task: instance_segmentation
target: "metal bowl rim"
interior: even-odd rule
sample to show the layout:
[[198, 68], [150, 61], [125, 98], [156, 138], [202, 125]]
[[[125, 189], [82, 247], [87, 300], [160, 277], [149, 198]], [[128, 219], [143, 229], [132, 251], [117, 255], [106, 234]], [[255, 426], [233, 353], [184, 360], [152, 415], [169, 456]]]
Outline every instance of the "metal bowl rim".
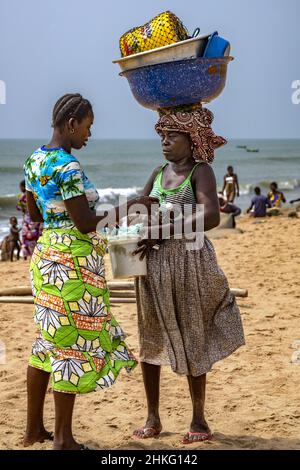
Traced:
[[188, 44], [194, 42], [196, 42], [202, 39], [206, 39], [210, 37], [212, 35], [210, 34], [206, 34], [204, 35], [198, 36], [194, 38], [191, 38], [168, 45], [142, 52], [136, 54], [132, 54], [121, 58], [116, 60], [113, 60], [112, 63], [121, 63], [129, 60], [132, 59], [143, 57], [157, 52], [178, 47], [183, 44]]
[[144, 66], [136, 67], [135, 68], [122, 71], [118, 74], [121, 76], [125, 75], [129, 73], [143, 68], [143, 69], [152, 67], [156, 67], [162, 65], [171, 64], [181, 62], [190, 62], [195, 61], [202, 62], [200, 61], [207, 62], [216, 62], [229, 64], [228, 63], [234, 60], [234, 57], [230, 56], [225, 56], [227, 57], [218, 57], [214, 58], [210, 57], [200, 57], [189, 59], [183, 59], [166, 62]]

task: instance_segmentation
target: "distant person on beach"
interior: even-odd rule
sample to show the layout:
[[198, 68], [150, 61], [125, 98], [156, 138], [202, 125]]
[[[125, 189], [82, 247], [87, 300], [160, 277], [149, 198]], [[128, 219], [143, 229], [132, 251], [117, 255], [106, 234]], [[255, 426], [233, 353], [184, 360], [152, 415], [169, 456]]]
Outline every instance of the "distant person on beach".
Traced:
[[252, 198], [251, 202], [251, 206], [247, 209], [247, 213], [250, 213], [251, 216], [256, 217], [265, 217], [267, 213], [267, 208], [272, 208], [271, 204], [269, 200], [266, 196], [262, 195], [260, 187], [255, 187], [254, 191], [256, 195]]
[[26, 193], [25, 180], [23, 180], [19, 183], [19, 187], [21, 192], [18, 196], [18, 202], [16, 207], [18, 211], [21, 211], [24, 219], [24, 217], [27, 211], [27, 204]]
[[270, 185], [270, 191], [268, 194], [268, 198], [270, 202], [272, 207], [281, 207], [282, 203], [286, 203], [286, 199], [283, 193], [284, 192], [279, 191], [278, 189], [278, 185], [276, 182], [272, 182]]
[[[23, 442], [25, 447], [46, 440], [54, 440], [53, 446], [54, 450], [87, 450], [86, 446], [75, 441], [72, 432], [72, 415], [76, 394], [83, 394], [104, 389], [114, 384], [123, 367], [129, 372], [136, 366], [136, 361], [125, 343], [125, 334], [111, 312], [103, 258], [106, 252], [107, 240], [96, 228], [101, 221], [108, 219], [112, 224], [119, 223], [123, 211], [127, 211], [134, 204], [142, 204], [149, 209], [156, 199], [145, 197], [138, 197], [121, 206], [107, 210], [107, 215], [96, 215], [96, 205], [99, 199], [98, 192], [86, 175], [76, 157], [72, 155], [72, 149], [78, 150], [87, 145], [94, 119], [92, 104], [79, 94], [66, 94], [60, 98], [54, 106], [52, 123], [53, 134], [49, 143], [37, 149], [24, 163], [27, 201], [30, 216], [33, 222], [44, 222], [44, 229], [32, 257], [30, 269], [35, 306], [35, 321], [39, 327], [40, 334], [33, 344], [27, 375], [27, 427]], [[55, 405], [55, 435], [45, 430], [43, 422], [43, 407], [50, 374]], [[103, 404], [103, 417], [106, 408]], [[87, 414], [94, 410], [86, 409]]]
[[[182, 440], [182, 444], [191, 444], [212, 439], [212, 433], [205, 417], [204, 405], [205, 401], [206, 375], [211, 369], [214, 363], [228, 356], [245, 343], [240, 313], [234, 297], [230, 291], [227, 279], [218, 265], [213, 245], [208, 238], [204, 236], [204, 244], [190, 249], [186, 237], [171, 239], [175, 229], [174, 222], [170, 217], [169, 227], [171, 235], [170, 239], [162, 239], [163, 225], [157, 225], [159, 236], [156, 240], [146, 239], [139, 242], [135, 253], [141, 257], [147, 256], [147, 277], [138, 277], [135, 283], [137, 303], [141, 364], [148, 408], [148, 414], [144, 426], [134, 431], [134, 438], [141, 439], [152, 438], [159, 435], [162, 429], [159, 413], [160, 378], [161, 365], [170, 365], [174, 373], [187, 376], [192, 404], [193, 414], [189, 430]], [[144, 195], [157, 197], [162, 204], [180, 205], [182, 212], [187, 204], [191, 210], [190, 215], [184, 218], [184, 223], [191, 221], [193, 225], [199, 216], [196, 204], [204, 204], [204, 230], [207, 231], [219, 225], [220, 214], [214, 173], [210, 165], [214, 156], [214, 149], [226, 143], [225, 139], [215, 135], [210, 125], [214, 117], [210, 111], [201, 108], [174, 112], [161, 116], [155, 128], [160, 136], [162, 149], [166, 162], [154, 170], [143, 191]]]
[[27, 200], [25, 184], [25, 180], [20, 182], [19, 188], [20, 186], [21, 193], [18, 197], [17, 210], [21, 211], [23, 215], [22, 228], [21, 236], [22, 244], [22, 255], [25, 260], [32, 255], [38, 239], [42, 232], [43, 224], [40, 222], [33, 222], [30, 218], [27, 207]]
[[218, 194], [219, 205], [220, 207], [220, 212], [226, 214], [232, 214], [233, 218], [233, 225], [234, 223], [233, 229], [236, 226], [235, 217], [239, 216], [241, 213], [241, 209], [237, 206], [227, 201], [226, 197], [221, 194]]
[[16, 217], [11, 217], [10, 220], [10, 234], [9, 238], [10, 244], [10, 259], [13, 263], [14, 251], [17, 250], [17, 260], [19, 260], [20, 250], [21, 250], [19, 234], [21, 230], [18, 226], [18, 222]]
[[228, 166], [227, 171], [227, 173], [224, 177], [224, 182], [222, 190], [222, 193], [226, 196], [227, 200], [229, 203], [233, 203], [235, 199], [236, 196], [239, 197], [239, 187], [238, 178], [237, 174], [234, 173], [234, 169], [232, 166]]
[[40, 235], [40, 228], [41, 224], [39, 223], [35, 223], [31, 221], [29, 222], [27, 218], [25, 216], [25, 218], [22, 225], [22, 253], [25, 260], [28, 258], [26, 257], [31, 257]]

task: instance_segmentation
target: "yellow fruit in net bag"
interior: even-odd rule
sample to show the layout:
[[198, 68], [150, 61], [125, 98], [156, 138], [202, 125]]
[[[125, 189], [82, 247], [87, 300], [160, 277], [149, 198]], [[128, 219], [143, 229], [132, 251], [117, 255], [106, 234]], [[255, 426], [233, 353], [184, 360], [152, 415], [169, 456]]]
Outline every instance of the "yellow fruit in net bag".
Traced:
[[167, 11], [158, 15], [144, 25], [132, 29], [123, 34], [120, 39], [120, 49], [122, 57], [123, 57], [157, 48], [175, 43], [189, 38], [189, 33], [181, 21], [176, 15], [169, 11]]

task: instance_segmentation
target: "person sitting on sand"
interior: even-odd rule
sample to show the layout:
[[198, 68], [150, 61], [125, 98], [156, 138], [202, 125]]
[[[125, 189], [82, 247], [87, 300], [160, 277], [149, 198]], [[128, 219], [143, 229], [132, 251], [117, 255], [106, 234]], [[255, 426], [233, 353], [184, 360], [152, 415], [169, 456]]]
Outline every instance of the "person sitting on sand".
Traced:
[[234, 229], [236, 225], [235, 218], [241, 214], [241, 209], [237, 206], [227, 201], [226, 197], [221, 194], [218, 194], [219, 205], [220, 207], [220, 212], [226, 214], [232, 214], [233, 220], [233, 227]]
[[[214, 363], [228, 356], [245, 343], [240, 313], [234, 297], [230, 292], [228, 281], [218, 265], [213, 245], [205, 235], [202, 247], [198, 246], [194, 249], [189, 249], [186, 238], [162, 239], [162, 225], [158, 225], [159, 236], [158, 240], [146, 239], [139, 242], [135, 254], [141, 257], [147, 256], [147, 276], [138, 278], [135, 282], [137, 304], [140, 347], [140, 357], [148, 408], [148, 415], [144, 426], [134, 431], [133, 437], [137, 439], [151, 438], [160, 434], [162, 426], [159, 414], [160, 373], [162, 365], [169, 364], [174, 372], [187, 377], [192, 403], [193, 415], [189, 430], [184, 437], [182, 443], [189, 444], [212, 439], [212, 433], [206, 421], [204, 411], [206, 376]], [[219, 225], [220, 216], [215, 177], [210, 164], [213, 160], [213, 150], [227, 142], [214, 134], [210, 125], [213, 119], [212, 113], [206, 109], [184, 108], [184, 111], [177, 110], [171, 114], [161, 116], [155, 128], [160, 136], [163, 153], [167, 162], [154, 170], [143, 191], [144, 196], [158, 197], [161, 203], [178, 204], [183, 212], [185, 205], [190, 204], [193, 222], [197, 217], [197, 204], [204, 204], [204, 230], [207, 231]], [[168, 227], [174, 234], [174, 224], [171, 217]], [[152, 249], [155, 245], [159, 245], [159, 249]]]
[[256, 195], [252, 198], [251, 202], [251, 206], [247, 209], [247, 213], [250, 213], [251, 216], [256, 217], [265, 217], [267, 212], [267, 207], [270, 208], [271, 204], [269, 200], [266, 196], [262, 195], [260, 187], [255, 187], [254, 191]]
[[6, 235], [0, 244], [1, 254], [1, 261], [8, 261], [10, 258], [11, 251], [10, 250], [10, 235]]
[[10, 244], [10, 258], [11, 262], [13, 262], [14, 252], [15, 248], [17, 251], [17, 260], [19, 260], [20, 250], [21, 250], [19, 234], [21, 230], [21, 229], [18, 228], [18, 222], [16, 217], [11, 217], [10, 220], [10, 234], [9, 238]]
[[270, 191], [268, 194], [268, 198], [271, 204], [271, 207], [275, 207], [277, 208], [281, 207], [282, 203], [286, 203], [286, 199], [283, 193], [284, 192], [279, 191], [278, 189], [278, 185], [276, 182], [272, 182], [270, 185]]
[[[75, 441], [72, 431], [72, 415], [76, 394], [83, 394], [104, 389], [114, 384], [123, 367], [129, 372], [136, 366], [136, 361], [125, 343], [125, 335], [111, 311], [103, 258], [106, 252], [107, 239], [95, 229], [103, 219], [118, 223], [123, 210], [127, 213], [132, 204], [142, 204], [149, 208], [157, 199], [140, 197], [127, 202], [124, 206], [110, 209], [105, 215], [96, 215], [95, 207], [99, 199], [98, 191], [89, 180], [76, 157], [71, 154], [72, 148], [78, 150], [85, 146], [90, 138], [94, 116], [91, 103], [79, 94], [66, 94], [58, 100], [54, 107], [52, 125], [54, 129], [50, 143], [39, 148], [25, 161], [24, 168], [28, 209], [31, 219], [36, 222], [44, 222], [44, 229], [31, 259], [30, 270], [35, 307], [35, 321], [41, 331], [33, 345], [27, 373], [27, 426], [23, 442], [25, 447], [46, 440], [54, 440], [53, 445], [54, 450], [86, 450], [85, 446]], [[43, 422], [44, 400], [51, 374], [55, 407], [55, 435], [45, 430]]]
[[228, 166], [227, 170], [227, 174], [224, 177], [224, 182], [222, 190], [222, 194], [225, 194], [226, 197], [228, 202], [233, 203], [236, 196], [239, 197], [239, 187], [238, 178], [237, 174], [234, 173], [234, 169], [232, 166]]

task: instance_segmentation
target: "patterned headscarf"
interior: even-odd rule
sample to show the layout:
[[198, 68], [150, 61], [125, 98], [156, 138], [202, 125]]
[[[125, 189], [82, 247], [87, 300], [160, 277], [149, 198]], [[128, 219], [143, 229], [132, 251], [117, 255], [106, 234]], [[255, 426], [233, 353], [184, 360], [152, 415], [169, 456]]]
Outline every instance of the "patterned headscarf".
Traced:
[[197, 161], [201, 160], [211, 164], [214, 159], [214, 150], [227, 143], [227, 140], [220, 136], [217, 136], [213, 131], [211, 127], [214, 117], [213, 113], [207, 109], [197, 105], [197, 106], [174, 108], [167, 108], [159, 110], [160, 118], [155, 126], [155, 130], [159, 133], [162, 131], [170, 131], [181, 132], [189, 134], [193, 145], [193, 158]]

